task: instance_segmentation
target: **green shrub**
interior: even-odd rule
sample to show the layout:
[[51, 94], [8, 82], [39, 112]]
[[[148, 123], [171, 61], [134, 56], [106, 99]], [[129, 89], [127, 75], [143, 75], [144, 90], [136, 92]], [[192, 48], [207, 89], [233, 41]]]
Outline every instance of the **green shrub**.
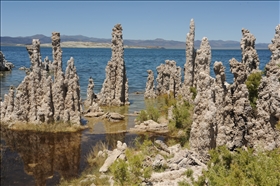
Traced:
[[148, 107], [146, 111], [145, 110], [141, 110], [140, 113], [136, 119], [138, 121], [142, 123], [143, 122], [149, 120], [153, 120], [157, 122], [160, 115], [159, 110], [155, 107], [152, 105], [148, 106]]
[[178, 182], [178, 186], [192, 186], [190, 184], [183, 181], [179, 181], [181, 182]]
[[276, 123], [276, 127], [275, 128], [280, 131], [280, 120]]
[[113, 163], [110, 167], [110, 171], [112, 172], [114, 179], [116, 182], [123, 186], [124, 184], [125, 186], [125, 182], [129, 180], [129, 176], [128, 165], [125, 161], [126, 160], [119, 159]]
[[208, 171], [204, 171], [203, 174], [194, 185], [204, 185], [206, 178], [209, 185], [215, 185], [219, 186], [226, 185], [230, 186], [241, 185], [271, 186], [280, 185], [280, 150], [279, 148], [269, 152], [254, 152], [251, 148], [246, 151], [241, 149], [237, 149], [237, 152], [230, 152], [225, 146], [210, 151], [211, 160], [208, 163]]
[[146, 111], [145, 110], [141, 110], [139, 114], [136, 119], [137, 119], [137, 121], [141, 122], [141, 123], [148, 120], [148, 115]]
[[[191, 128], [192, 120], [193, 105], [186, 101], [185, 100], [182, 104], [178, 104], [173, 107], [173, 118], [175, 118], [171, 121], [170, 121], [168, 126], [171, 133], [177, 133], [179, 129], [184, 131], [185, 133], [184, 137], [181, 140], [185, 142], [189, 140]], [[183, 145], [185, 144], [180, 144]]]
[[192, 94], [192, 99], [194, 100], [197, 94], [197, 91], [195, 87], [190, 87], [190, 91]]
[[255, 72], [257, 73], [253, 73], [249, 75], [245, 83], [248, 89], [249, 93], [249, 97], [250, 103], [252, 107], [252, 108], [256, 109], [256, 103], [258, 96], [258, 87], [259, 87], [262, 76], [262, 72]]
[[159, 117], [160, 116], [159, 111], [158, 109], [152, 106], [151, 106], [147, 108], [148, 118], [149, 119], [157, 122]]
[[185, 173], [185, 174], [189, 179], [193, 174], [193, 170], [192, 169], [188, 169]]
[[110, 170], [113, 175], [115, 181], [121, 185], [140, 185], [143, 179], [145, 180], [149, 178], [150, 178], [152, 172], [152, 168], [147, 166], [143, 166], [144, 158], [144, 154], [140, 151], [136, 151], [129, 149], [127, 149], [125, 153], [127, 161], [119, 159], [112, 164], [110, 168]]

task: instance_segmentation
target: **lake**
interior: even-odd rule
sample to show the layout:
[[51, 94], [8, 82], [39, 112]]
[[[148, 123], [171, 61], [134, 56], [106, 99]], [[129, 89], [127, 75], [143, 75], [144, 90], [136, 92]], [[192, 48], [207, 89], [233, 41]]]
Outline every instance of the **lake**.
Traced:
[[[129, 116], [122, 122], [113, 124], [89, 119], [86, 123], [92, 127], [81, 132], [71, 133], [58, 133], [15, 131], [1, 128], [1, 185], [53, 185], [58, 184], [61, 176], [67, 179], [77, 176], [86, 168], [86, 156], [97, 142], [102, 141], [108, 144], [112, 149], [118, 140], [130, 144], [137, 135], [124, 132], [123, 131], [134, 126], [134, 122], [135, 116]], [[148, 69], [153, 70], [155, 76], [157, 75], [156, 71], [156, 67], [165, 62], [167, 59], [176, 61], [177, 65], [183, 69], [186, 59], [185, 54], [185, 50], [181, 49], [124, 49], [124, 57], [129, 87], [129, 96], [130, 106], [121, 108], [118, 111], [122, 114], [138, 111], [145, 108], [144, 98], [144, 94], [135, 94], [145, 90]], [[85, 100], [89, 76], [94, 79], [94, 92], [99, 94], [105, 77], [105, 68], [111, 57], [111, 49], [83, 48], [62, 48], [63, 54], [63, 67], [65, 70], [67, 61], [73, 56], [80, 82], [82, 99]], [[18, 69], [23, 66], [30, 67], [30, 62], [28, 54], [25, 47], [16, 47], [0, 46], [7, 60], [13, 63], [16, 67], [10, 72], [5, 72], [3, 76], [0, 76], [1, 90], [1, 97], [8, 92], [10, 85], [17, 86], [22, 81], [25, 76], [25, 72]], [[213, 65], [214, 61], [222, 61], [226, 69], [226, 81], [232, 84], [233, 78], [229, 66], [229, 60], [234, 57], [241, 62], [241, 50], [212, 50], [211, 75], [214, 78]], [[257, 50], [260, 61], [260, 69], [263, 70], [265, 65], [270, 59], [271, 52], [268, 50]], [[41, 48], [42, 61], [47, 56], [52, 60], [52, 48]]]

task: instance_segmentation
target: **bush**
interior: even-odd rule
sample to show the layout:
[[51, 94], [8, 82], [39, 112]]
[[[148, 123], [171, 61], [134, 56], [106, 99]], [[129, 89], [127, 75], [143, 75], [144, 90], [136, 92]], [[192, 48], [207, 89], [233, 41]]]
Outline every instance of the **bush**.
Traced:
[[192, 117], [193, 105], [186, 101], [185, 100], [182, 104], [178, 104], [173, 107], [173, 116], [174, 120], [170, 121], [169, 126], [168, 126], [170, 131], [173, 133], [178, 132], [178, 129], [181, 129], [186, 133], [184, 141], [188, 141], [190, 134], [192, 121]]
[[249, 93], [249, 97], [250, 103], [253, 109], [256, 109], [256, 103], [258, 96], [258, 87], [259, 87], [262, 76], [262, 72], [258, 72], [250, 74], [245, 83], [248, 89]]
[[142, 151], [136, 151], [131, 149], [127, 149], [125, 153], [127, 161], [119, 159], [112, 164], [110, 168], [110, 170], [114, 177], [114, 180], [121, 185], [140, 185], [142, 181], [147, 179], [150, 178], [152, 172], [152, 168], [147, 166], [144, 166], [143, 163], [145, 159], [144, 160], [145, 157]]
[[124, 161], [126, 160], [119, 159], [113, 163], [110, 167], [110, 171], [112, 172], [114, 179], [116, 182], [123, 186], [124, 184], [125, 186], [125, 183], [129, 178], [128, 164]]
[[159, 117], [160, 116], [159, 111], [158, 109], [152, 106], [151, 106], [147, 108], [148, 118], [149, 119], [157, 122]]
[[190, 87], [190, 91], [192, 94], [192, 99], [194, 100], [197, 94], [197, 91], [195, 87]]
[[141, 123], [148, 120], [148, 115], [146, 111], [145, 110], [141, 110], [139, 114], [136, 119], [137, 119], [137, 121], [141, 122]]
[[185, 173], [185, 174], [189, 179], [193, 174], [193, 170], [192, 169], [188, 169]]
[[143, 122], [149, 120], [153, 120], [157, 122], [160, 115], [159, 110], [155, 107], [151, 105], [150, 104], [145, 112], [145, 110], [141, 110], [140, 113], [136, 119], [138, 121], [142, 123]]
[[254, 152], [251, 148], [246, 151], [241, 149], [237, 149], [237, 152], [231, 152], [224, 146], [210, 151], [211, 160], [208, 163], [208, 171], [204, 171], [203, 174], [194, 185], [204, 185], [206, 178], [208, 181], [209, 185], [214, 185], [221, 186], [225, 184], [229, 186], [242, 185], [271, 186], [280, 185], [280, 150], [279, 148], [269, 152]]

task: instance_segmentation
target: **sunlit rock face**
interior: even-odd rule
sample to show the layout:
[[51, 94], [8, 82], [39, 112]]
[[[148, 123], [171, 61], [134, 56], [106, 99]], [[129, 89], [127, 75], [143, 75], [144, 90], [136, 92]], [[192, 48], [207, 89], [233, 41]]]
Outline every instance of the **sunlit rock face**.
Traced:
[[[250, 74], [255, 72], [259, 72], [259, 60], [255, 48], [255, 38], [248, 30], [242, 29], [242, 33], [243, 37], [241, 41], [242, 57], [241, 63], [234, 58], [229, 61], [230, 65], [230, 69], [234, 76], [234, 81], [231, 85], [225, 82], [225, 69], [222, 62], [214, 62], [214, 69], [217, 78], [212, 79], [209, 74], [210, 64], [208, 60], [211, 59], [208, 45], [206, 40], [201, 45], [202, 50], [198, 50], [195, 60], [194, 81], [194, 85], [197, 90], [197, 95], [194, 101], [195, 108], [194, 109], [193, 121], [191, 129], [190, 142], [191, 148], [200, 153], [201, 155], [206, 156], [208, 150], [217, 146], [225, 145], [232, 150], [243, 146], [252, 147], [259, 149], [271, 150], [280, 147], [280, 136], [279, 131], [275, 128], [280, 118], [280, 57], [279, 53], [280, 33], [280, 24], [275, 29], [275, 36], [269, 47], [272, 53], [270, 62], [266, 66], [266, 75], [262, 76], [260, 84], [258, 88], [258, 97], [256, 111], [251, 107], [249, 99], [249, 92], [245, 83]], [[199, 76], [196, 75], [199, 71]]]
[[31, 46], [27, 46], [27, 50], [30, 58], [32, 71], [27, 75], [17, 88], [11, 87], [8, 95], [5, 95], [5, 100], [1, 104], [1, 121], [25, 122], [36, 123], [68, 122], [72, 124], [80, 124], [81, 116], [81, 104], [79, 80], [74, 63], [74, 59], [71, 57], [67, 64], [65, 75], [62, 70], [62, 52], [60, 46], [60, 33], [54, 32], [52, 37], [53, 49], [54, 80], [48, 74], [42, 63], [40, 51], [40, 41], [37, 39], [33, 39]]
[[152, 70], [147, 70], [148, 74], [146, 85], [144, 96], [146, 98], [155, 98], [156, 96], [155, 92], [154, 79], [154, 75]]
[[194, 47], [195, 31], [195, 23], [193, 19], [191, 19], [189, 28], [190, 28], [188, 35], [187, 33], [186, 44], [186, 62], [184, 66], [184, 81], [182, 84], [182, 86], [179, 94], [184, 98], [189, 101], [192, 101], [192, 93], [190, 92], [190, 88], [193, 87], [194, 87], [194, 78], [195, 66], [195, 62], [196, 52]]
[[161, 65], [157, 67], [157, 76], [156, 80], [157, 82], [156, 93], [157, 95], [168, 94], [172, 94], [176, 97], [178, 94], [180, 89], [181, 83], [181, 67], [177, 66], [176, 67], [176, 62], [173, 60], [167, 60], [166, 59], [165, 64], [161, 64]]
[[249, 30], [243, 28], [242, 31], [242, 36], [243, 36], [241, 40], [242, 61], [240, 61], [244, 64], [245, 64], [246, 69], [245, 71], [247, 75], [251, 73], [254, 70], [258, 70], [259, 68], [259, 63], [260, 63], [257, 52], [255, 48], [255, 41], [256, 39], [253, 34], [251, 34]]
[[106, 72], [106, 77], [103, 84], [101, 91], [98, 95], [99, 103], [99, 105], [111, 105], [118, 106], [127, 105], [129, 104], [128, 97], [128, 80], [126, 76], [126, 69], [124, 59], [124, 51], [122, 33], [122, 28], [121, 24], [116, 24], [112, 30], [112, 42], [111, 46], [112, 52], [111, 60], [108, 63], [105, 70]]
[[205, 37], [203, 37], [201, 43], [200, 48], [197, 50], [196, 55], [194, 67], [194, 73], [193, 86], [196, 88], [199, 80], [199, 76], [200, 72], [203, 72], [210, 75], [211, 54], [211, 48], [208, 39]]
[[276, 128], [277, 122], [280, 122], [280, 24], [275, 27], [275, 35], [268, 47], [272, 54], [269, 63], [265, 67], [265, 74], [267, 75], [262, 77], [261, 82], [258, 88], [257, 112], [257, 116], [253, 122], [254, 126], [250, 132], [250, 134], [252, 137], [251, 144], [255, 147], [262, 147], [267, 150], [271, 150], [275, 148], [280, 147], [280, 132]]

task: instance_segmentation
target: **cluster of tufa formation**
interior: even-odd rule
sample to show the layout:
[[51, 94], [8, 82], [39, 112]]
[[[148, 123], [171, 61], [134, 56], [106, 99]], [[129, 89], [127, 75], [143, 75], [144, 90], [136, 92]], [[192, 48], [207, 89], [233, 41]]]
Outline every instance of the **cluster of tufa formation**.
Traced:
[[176, 62], [172, 60], [167, 60], [166, 59], [165, 64], [161, 64], [161, 65], [157, 67], [157, 74], [158, 74], [156, 79], [157, 83], [156, 91], [157, 95], [166, 94], [174, 94], [174, 96], [177, 96], [177, 94], [181, 85], [181, 68], [178, 66], [176, 66]]
[[31, 46], [27, 46], [27, 50], [30, 58], [32, 71], [27, 75], [17, 88], [11, 87], [8, 95], [5, 95], [4, 102], [1, 102], [1, 121], [15, 121], [37, 123], [67, 122], [74, 124], [80, 124], [81, 116], [81, 104], [79, 80], [74, 63], [74, 59], [71, 57], [67, 64], [65, 75], [62, 70], [62, 53], [60, 45], [60, 33], [54, 32], [52, 35], [53, 52], [54, 78], [54, 82], [51, 76], [48, 75], [42, 63], [40, 51], [40, 41], [34, 38]]
[[177, 66], [175, 61], [171, 60], [166, 60], [165, 63], [167, 64], [162, 64], [157, 67], [157, 84], [155, 94], [153, 88], [153, 83], [154, 85], [153, 79], [151, 76], [151, 70], [148, 70], [148, 76], [146, 86], [145, 94], [145, 98], [151, 98], [155, 97], [154, 95], [168, 94], [173, 93], [176, 98], [179, 94], [180, 95], [187, 100], [192, 101], [193, 93], [191, 92], [191, 88], [197, 88], [198, 80], [199, 82], [199, 77], [201, 72], [205, 72], [206, 74], [210, 74], [211, 52], [211, 48], [208, 40], [205, 36], [202, 40], [200, 47], [197, 51], [194, 48], [195, 28], [195, 24], [193, 19], [191, 19], [190, 26], [190, 31], [187, 35], [186, 48], [186, 62], [184, 66], [184, 83], [181, 82], [181, 68]]
[[99, 104], [102, 105], [112, 105], [116, 106], [127, 105], [129, 104], [128, 97], [128, 80], [126, 76], [126, 71], [124, 59], [124, 51], [122, 33], [122, 28], [121, 24], [116, 24], [112, 30], [112, 43], [111, 47], [112, 51], [112, 56], [106, 67], [106, 77], [103, 84], [101, 91], [98, 95]]
[[[280, 147], [280, 135], [276, 128], [277, 123], [280, 119], [280, 62], [279, 47], [280, 39], [279, 35], [280, 31], [280, 24], [276, 28], [276, 33], [271, 45], [268, 46], [272, 53], [270, 62], [266, 65], [266, 76], [262, 76], [258, 91], [258, 98], [255, 112], [250, 104], [249, 97], [249, 91], [245, 83], [251, 73], [259, 72], [259, 60], [254, 46], [255, 38], [248, 30], [242, 29], [243, 37], [241, 41], [242, 59], [240, 63], [234, 58], [230, 60], [230, 69], [234, 76], [234, 82], [230, 86], [225, 80], [225, 69], [222, 62], [214, 62], [214, 71], [216, 75], [215, 79], [210, 76], [209, 69], [210, 63], [209, 58], [211, 58], [208, 49], [201, 52], [198, 50], [194, 66], [196, 68], [194, 75], [194, 85], [197, 89], [197, 95], [194, 101], [195, 105], [190, 140], [191, 148], [205, 157], [208, 150], [217, 146], [226, 145], [229, 149], [233, 149], [244, 146], [264, 149], [269, 150]], [[206, 45], [202, 44], [201, 47], [210, 48]]]
[[8, 62], [5, 58], [4, 53], [3, 55], [2, 51], [0, 51], [0, 71], [11, 71], [14, 66], [11, 62]]
[[165, 94], [172, 95], [176, 97], [178, 95], [181, 85], [181, 77], [182, 79], [181, 72], [181, 67], [177, 66], [176, 67], [176, 62], [173, 60], [166, 60], [165, 63], [157, 67], [157, 76], [156, 81], [157, 83], [156, 90], [154, 90], [154, 76], [152, 71], [150, 70], [146, 71], [148, 72], [147, 84], [146, 82], [145, 98], [153, 98], [159, 95]]

